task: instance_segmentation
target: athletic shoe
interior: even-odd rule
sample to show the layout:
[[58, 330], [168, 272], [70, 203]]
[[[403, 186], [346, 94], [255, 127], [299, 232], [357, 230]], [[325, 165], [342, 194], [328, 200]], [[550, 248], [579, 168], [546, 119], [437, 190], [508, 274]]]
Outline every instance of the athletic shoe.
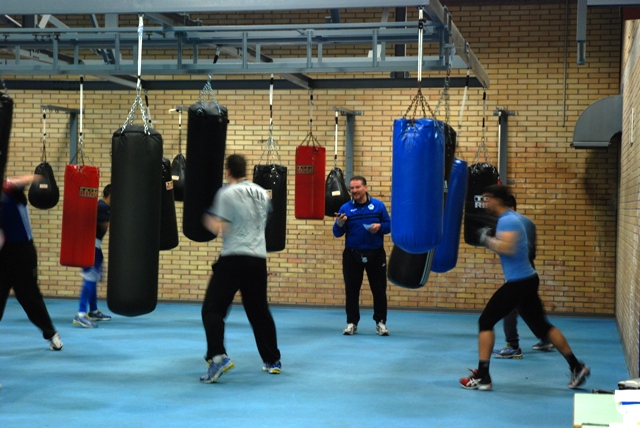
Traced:
[[49, 342], [50, 340], [49, 349], [54, 351], [58, 351], [62, 350], [63, 346], [63, 344], [60, 337], [58, 333], [57, 332], [49, 339]]
[[578, 368], [577, 368], [571, 372], [571, 380], [568, 385], [571, 389], [575, 389], [586, 382], [586, 378], [590, 375], [590, 371], [589, 367], [582, 363]]
[[86, 315], [78, 315], [72, 321], [73, 325], [79, 326], [85, 328], [96, 328], [99, 326], [94, 322]]
[[112, 317], [103, 313], [99, 310], [95, 310], [97, 311], [92, 311], [87, 314], [87, 316], [90, 320], [95, 321], [110, 321]]
[[532, 346], [533, 351], [534, 350], [545, 351], [549, 351], [553, 349], [554, 345], [550, 342], [543, 339], [542, 338], [539, 342]]
[[523, 354], [521, 348], [514, 349], [509, 344], [503, 348], [499, 350], [493, 350], [493, 354], [496, 358], [509, 359], [523, 359]]
[[389, 331], [386, 326], [383, 322], [378, 322], [376, 325], [376, 333], [381, 336], [389, 336]]
[[262, 370], [271, 374], [280, 374], [281, 372], [281, 363], [282, 362], [278, 361], [272, 364], [268, 363], [265, 362], [263, 366]]
[[346, 335], [353, 335], [357, 333], [357, 325], [352, 323], [348, 323], [347, 327], [343, 330], [343, 334]]
[[203, 383], [212, 383], [217, 381], [217, 380], [222, 374], [227, 372], [232, 369], [235, 365], [230, 359], [229, 357], [223, 354], [224, 355], [217, 356], [212, 359], [207, 361], [208, 365], [209, 365], [207, 373], [200, 377], [200, 381]]
[[461, 386], [465, 389], [475, 389], [484, 391], [492, 389], [492, 383], [490, 375], [488, 375], [482, 378], [478, 376], [478, 369], [469, 369], [473, 374], [467, 378], [461, 378], [459, 381]]

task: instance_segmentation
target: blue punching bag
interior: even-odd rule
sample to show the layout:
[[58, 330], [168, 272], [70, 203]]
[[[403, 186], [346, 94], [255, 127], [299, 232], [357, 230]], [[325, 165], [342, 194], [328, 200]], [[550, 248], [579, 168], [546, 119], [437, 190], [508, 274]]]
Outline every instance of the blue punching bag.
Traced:
[[395, 119], [393, 137], [392, 197], [391, 201], [392, 211], [391, 234], [394, 244], [406, 252], [414, 254], [426, 253], [437, 246], [442, 239], [444, 180], [444, 142], [443, 123], [430, 118], [410, 119]]
[[436, 248], [433, 261], [431, 268], [432, 272], [442, 273], [447, 272], [455, 267], [457, 262], [462, 221], [466, 196], [468, 177], [468, 170], [467, 163], [459, 159], [455, 158], [453, 164], [449, 180], [449, 185], [444, 212], [443, 227], [443, 235], [442, 240]]
[[126, 316], [136, 316], [152, 312], [157, 305], [162, 186], [162, 137], [156, 130], [138, 125], [130, 125], [113, 133], [112, 142], [111, 215], [109, 230], [109, 252], [107, 301], [109, 309], [115, 313]]

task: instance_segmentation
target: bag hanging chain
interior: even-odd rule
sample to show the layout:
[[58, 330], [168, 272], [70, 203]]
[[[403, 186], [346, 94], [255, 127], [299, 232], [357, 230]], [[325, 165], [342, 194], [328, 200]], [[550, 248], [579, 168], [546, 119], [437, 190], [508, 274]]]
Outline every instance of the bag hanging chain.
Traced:
[[470, 68], [468, 68], [467, 71], [465, 83], [465, 89], [464, 87], [463, 97], [460, 109], [458, 121], [458, 138], [460, 138], [465, 107], [470, 80]]
[[7, 88], [4, 80], [0, 76], [0, 86], [1, 84], [3, 91], [4, 89], [4, 95], [8, 96], [8, 88]]
[[313, 94], [313, 89], [309, 89], [310, 94], [310, 98], [309, 102], [310, 112], [309, 127], [310, 127], [308, 135], [305, 138], [302, 142], [302, 144], [306, 144], [309, 145], [310, 143], [314, 146], [319, 145], [319, 144], [312, 131], [313, 121], [313, 107], [314, 103]]
[[476, 154], [472, 163], [475, 164], [479, 162], [481, 151], [484, 154], [486, 163], [491, 164], [490, 154], [486, 145], [485, 138], [485, 133], [486, 111], [486, 89], [483, 93], [483, 114], [481, 136], [481, 142], [479, 146]]
[[179, 130], [178, 137], [178, 153], [181, 154], [182, 152], [182, 147], [181, 149], [182, 141], [182, 108], [177, 108], [178, 114], [178, 132]]
[[339, 123], [338, 119], [339, 113], [337, 109], [335, 112], [335, 119], [334, 140], [334, 169], [337, 169], [338, 167], [337, 159], [338, 155], [338, 123]]
[[42, 149], [41, 162], [45, 162], [47, 161], [46, 156], [46, 109], [43, 108], [43, 133], [42, 142], [43, 146]]
[[423, 117], [427, 118], [426, 110], [428, 109], [429, 112], [434, 119], [436, 117], [430, 106], [424, 97], [422, 93], [421, 83], [422, 77], [423, 50], [424, 18], [424, 9], [420, 7], [419, 12], [418, 35], [418, 75], [417, 79], [418, 85], [418, 91], [404, 115], [403, 118], [407, 118], [407, 116], [412, 110], [412, 118], [411, 116], [412, 124], [415, 120], [418, 106], [421, 106]]
[[142, 91], [141, 78], [142, 56], [142, 42], [144, 31], [143, 18], [144, 14], [139, 14], [138, 37], [138, 72], [136, 90], [136, 96], [126, 120], [122, 127], [123, 132], [127, 126], [133, 123], [138, 105], [140, 109], [143, 121], [144, 130], [145, 134], [149, 134], [149, 129], [151, 125], [147, 110], [142, 101], [141, 95]]
[[270, 79], [269, 107], [270, 111], [269, 128], [269, 136], [265, 143], [265, 148], [262, 153], [258, 163], [259, 164], [263, 163], [261, 162], [266, 150], [267, 156], [267, 164], [274, 165], [276, 164], [276, 157], [277, 159], [277, 163], [282, 163], [280, 156], [278, 152], [276, 141], [273, 137], [273, 98], [274, 76], [275, 75], [271, 74]]
[[[207, 95], [209, 97], [210, 101], [214, 102], [219, 114], [222, 115], [222, 110], [215, 96], [212, 88], [211, 83], [212, 78], [209, 73], [208, 79], [202, 90], [201, 90], [197, 100], [198, 103], [206, 102]], [[220, 52], [220, 47], [218, 47], [215, 54], [213, 62], [215, 64], [219, 58]]]

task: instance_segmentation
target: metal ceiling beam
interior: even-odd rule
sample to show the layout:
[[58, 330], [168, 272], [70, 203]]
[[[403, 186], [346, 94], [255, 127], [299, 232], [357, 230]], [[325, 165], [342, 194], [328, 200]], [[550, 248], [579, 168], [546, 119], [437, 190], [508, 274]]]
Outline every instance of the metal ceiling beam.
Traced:
[[10, 15], [21, 15], [37, 13], [44, 14], [101, 14], [106, 13], [135, 14], [149, 12], [164, 13], [227, 12], [257, 12], [264, 11], [357, 8], [396, 7], [404, 6], [415, 7], [421, 3], [404, 3], [398, 4], [390, 0], [324, 0], [320, 2], [315, 2], [295, 0], [240, 0], [236, 1], [220, 0], [145, 0], [69, 1], [19, 0], [21, 1], [5, 1], [2, 7], [2, 13]]
[[[413, 79], [364, 78], [357, 79], [314, 79], [312, 89], [324, 90], [339, 89], [370, 89], [417, 88], [417, 81]], [[37, 80], [17, 79], [4, 79], [7, 87], [12, 90], [67, 91], [79, 91], [79, 84], [78, 80], [64, 80], [42, 79]], [[269, 79], [217, 79], [213, 77], [210, 82], [213, 90], [268, 90]], [[187, 80], [176, 79], [172, 80], [151, 80], [145, 83], [145, 89], [152, 91], [160, 90], [164, 91], [173, 90], [201, 90], [205, 80], [204, 76], [202, 80], [193, 79]], [[95, 80], [85, 80], [83, 86], [85, 90], [98, 91], [109, 91], [130, 90], [120, 85], [110, 82]], [[444, 84], [444, 78], [423, 78], [421, 82], [421, 88], [442, 88]], [[274, 90], [292, 90], [303, 89], [289, 81], [283, 79], [274, 81]], [[449, 88], [463, 88], [467, 82], [465, 77], [455, 77], [450, 79]], [[481, 88], [482, 86], [476, 78], [471, 78], [469, 84], [470, 88]]]
[[[290, 74], [292, 81], [303, 87], [311, 87], [310, 78], [303, 75], [312, 73], [383, 72], [405, 72], [418, 70], [418, 57], [386, 57], [386, 43], [396, 44], [417, 43], [417, 22], [374, 22], [370, 23], [346, 24], [341, 23], [235, 26], [177, 26], [145, 27], [143, 45], [144, 51], [163, 50], [175, 53], [170, 60], [143, 60], [143, 75], [194, 74]], [[109, 28], [83, 28], [0, 29], [0, 50], [15, 50], [15, 59], [5, 58], [0, 63], [5, 75], [74, 74], [114, 75], [127, 74], [137, 75], [137, 66], [132, 59], [122, 59], [121, 51], [129, 58], [137, 58], [138, 27]], [[453, 23], [449, 12], [436, 0], [423, 0], [422, 6], [430, 20], [424, 24], [423, 43], [439, 44], [437, 58], [427, 57], [423, 64], [423, 70], [441, 71], [455, 68], [470, 69], [484, 87], [489, 87], [489, 77], [468, 44]], [[202, 61], [201, 52], [213, 47], [235, 53], [241, 60]], [[298, 48], [299, 58], [271, 58], [261, 54], [261, 48]], [[53, 64], [38, 64], [20, 56], [21, 50], [35, 52], [52, 51]], [[88, 59], [85, 50], [112, 50], [115, 63], [97, 63]], [[331, 49], [338, 46], [347, 46], [370, 52], [369, 57], [332, 56]], [[375, 0], [367, 0], [367, 7], [375, 6]], [[355, 0], [348, 6], [357, 8], [359, 0]], [[154, 11], [151, 15], [156, 19], [163, 17]], [[67, 54], [63, 62], [57, 59]], [[283, 2], [293, 9], [288, 1]]]

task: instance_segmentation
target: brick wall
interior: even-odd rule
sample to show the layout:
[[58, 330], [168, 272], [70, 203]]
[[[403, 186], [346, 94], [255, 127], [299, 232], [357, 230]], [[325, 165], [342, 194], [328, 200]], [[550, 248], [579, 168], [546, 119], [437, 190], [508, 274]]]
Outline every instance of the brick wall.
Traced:
[[[619, 147], [601, 151], [570, 148], [575, 122], [585, 107], [602, 97], [619, 93], [621, 26], [616, 8], [597, 8], [589, 11], [588, 63], [578, 68], [575, 56], [575, 4], [569, 10], [566, 94], [563, 99], [565, 56], [565, 5], [544, 2], [540, 5], [451, 6], [452, 18], [492, 78], [486, 105], [486, 141], [492, 161], [497, 164], [498, 125], [493, 113], [497, 106], [516, 112], [509, 120], [508, 179], [512, 180], [520, 211], [536, 222], [539, 234], [537, 267], [542, 280], [541, 293], [549, 312], [613, 315], [615, 302], [616, 203]], [[289, 166], [287, 237], [286, 250], [268, 255], [271, 302], [281, 304], [341, 306], [344, 300], [341, 267], [342, 240], [331, 237], [332, 220], [306, 221], [294, 220], [294, 152], [309, 131], [308, 92], [304, 90], [281, 90], [274, 94], [274, 136], [279, 146], [283, 164]], [[371, 194], [385, 202], [390, 210], [392, 127], [393, 119], [403, 115], [416, 89], [314, 90], [314, 135], [332, 154], [334, 117], [333, 106], [362, 111], [355, 124], [354, 172], [368, 177]], [[461, 243], [457, 268], [445, 274], [432, 274], [426, 286], [416, 291], [389, 285], [389, 306], [395, 308], [479, 310], [503, 279], [498, 261], [490, 252]], [[160, 300], [200, 301], [204, 297], [211, 263], [220, 251], [219, 242], [195, 243], [181, 235], [178, 248], [160, 255], [159, 292]], [[78, 93], [24, 91], [11, 91], [16, 104], [7, 174], [30, 173], [39, 161], [42, 143], [40, 106], [46, 103], [78, 109]], [[268, 79], [266, 75], [264, 91], [216, 91], [217, 99], [229, 109], [227, 153], [244, 152], [251, 167], [258, 162], [269, 130]], [[123, 124], [135, 96], [133, 91], [85, 92], [84, 144], [93, 164], [102, 169], [101, 187], [110, 181], [110, 139], [114, 131]], [[78, 269], [58, 266], [62, 203], [49, 211], [31, 210], [40, 261], [41, 289], [46, 296], [75, 298], [79, 291]], [[451, 89], [451, 121], [458, 132], [458, 157], [472, 163], [482, 138], [482, 91], [470, 88], [462, 127], [457, 124], [463, 89]], [[163, 135], [165, 157], [172, 159], [178, 152], [177, 115], [167, 109], [194, 103], [198, 95], [195, 90], [148, 93], [155, 126]], [[48, 116], [47, 152], [60, 185], [68, 155], [68, 116], [54, 112]], [[308, 16], [266, 14], [271, 23], [305, 20]], [[437, 104], [442, 88], [423, 90], [432, 107]], [[344, 169], [344, 118], [340, 118], [340, 161]], [[341, 15], [343, 22], [360, 22], [363, 17], [347, 11]], [[365, 281], [362, 304], [373, 304]], [[219, 16], [201, 16], [205, 24], [216, 24]], [[252, 23], [253, 16], [238, 17], [234, 23]], [[178, 218], [182, 218], [182, 203], [176, 203]], [[328, 154], [327, 169], [333, 168], [332, 157]], [[204, 84], [206, 76], [190, 76]], [[103, 284], [98, 291], [103, 298], [107, 288]], [[391, 252], [391, 240], [387, 238], [387, 254]], [[428, 72], [427, 77], [445, 76]], [[324, 20], [322, 10], [315, 19]], [[104, 242], [106, 254], [110, 239]]]
[[[634, 377], [638, 377], [638, 328], [640, 317], [640, 298], [637, 292], [640, 286], [640, 241], [640, 216], [640, 153], [637, 140], [638, 126], [636, 116], [640, 108], [640, 95], [637, 88], [640, 83], [640, 65], [639, 61], [640, 35], [638, 21], [628, 21], [625, 30], [623, 57], [624, 70], [623, 79], [624, 91], [623, 131], [620, 161], [620, 179], [616, 263], [617, 284], [616, 289], [616, 316], [621, 334], [629, 371]], [[632, 123], [632, 109], [634, 118]]]

